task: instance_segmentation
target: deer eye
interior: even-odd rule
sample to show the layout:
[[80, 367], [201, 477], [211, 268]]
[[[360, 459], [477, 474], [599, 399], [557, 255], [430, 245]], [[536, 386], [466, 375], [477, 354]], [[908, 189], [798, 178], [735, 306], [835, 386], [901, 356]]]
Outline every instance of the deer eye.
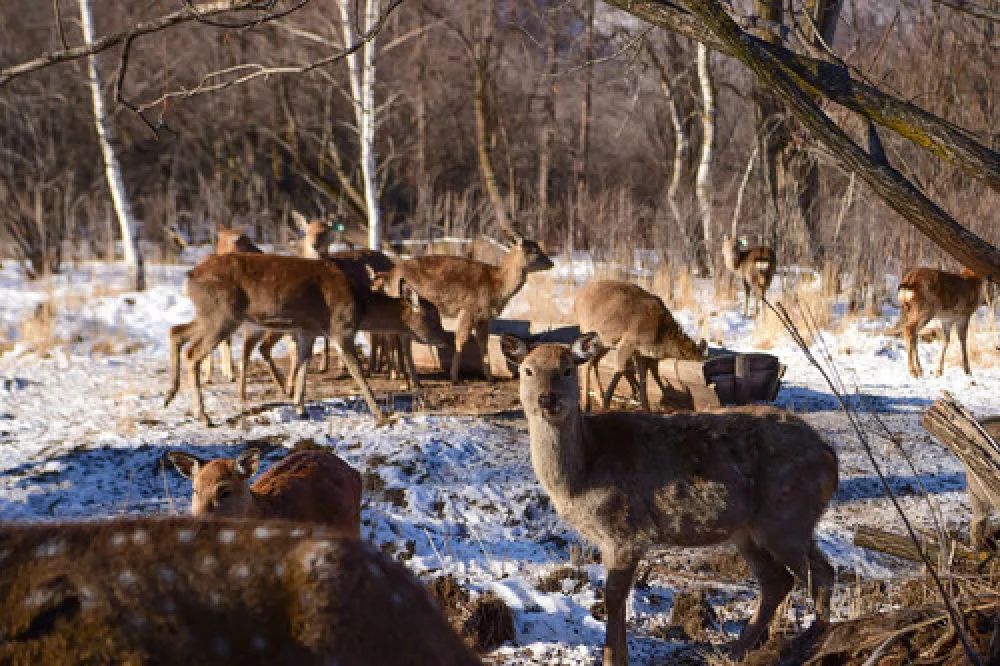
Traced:
[[227, 488], [222, 488], [217, 490], [216, 495], [216, 499], [221, 500], [226, 499], [232, 495], [232, 492], [230, 488], [226, 487]]
[[533, 372], [531, 368], [526, 366], [523, 369], [523, 370], [526, 376], [533, 376]]

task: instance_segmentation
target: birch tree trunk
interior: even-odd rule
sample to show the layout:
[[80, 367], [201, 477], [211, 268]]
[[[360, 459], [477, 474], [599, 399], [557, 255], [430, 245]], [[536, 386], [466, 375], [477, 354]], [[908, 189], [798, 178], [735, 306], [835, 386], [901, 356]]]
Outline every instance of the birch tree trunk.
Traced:
[[[361, 47], [361, 64], [356, 51], [346, 57], [360, 148], [361, 169], [368, 226], [368, 243], [370, 249], [377, 250], [381, 248], [382, 234], [381, 214], [378, 200], [377, 171], [375, 144], [374, 89], [376, 73], [376, 39], [372, 38]], [[354, 44], [356, 40], [350, 17], [350, 0], [339, 0], [341, 13], [344, 47]], [[379, 19], [379, 0], [365, 0], [363, 30], [368, 33]]]
[[584, 69], [584, 91], [581, 100], [579, 139], [578, 147], [573, 162], [573, 173], [575, 192], [571, 194], [570, 213], [567, 228], [566, 252], [568, 258], [572, 261], [575, 239], [576, 221], [580, 213], [587, 187], [586, 181], [589, 159], [589, 141], [591, 117], [593, 78], [593, 68], [591, 64], [593, 57], [593, 44], [595, 9], [595, 0], [585, 0], [585, 29], [583, 47], [584, 62], [588, 64]]
[[[134, 287], [138, 292], [145, 289], [144, 267], [140, 250], [136, 224], [126, 190], [122, 173], [113, 145], [114, 139], [113, 130], [107, 116], [103, 98], [96, 54], [90, 54], [88, 58], [88, 81], [91, 91], [96, 132], [103, 158], [105, 175], [112, 198], [113, 205], [120, 229], [125, 263], [133, 269]], [[94, 24], [89, 0], [78, 0], [83, 38], [88, 45], [95, 40]]]
[[547, 7], [542, 10], [545, 14], [544, 20], [546, 32], [545, 64], [542, 99], [543, 106], [539, 140], [538, 185], [538, 216], [535, 237], [544, 234], [548, 226], [549, 208], [549, 185], [556, 120], [556, 73], [557, 75], [555, 8]]
[[714, 151], [716, 112], [715, 89], [711, 67], [710, 52], [704, 44], [697, 43], [697, 66], [701, 95], [702, 140], [699, 163], [696, 176], [696, 194], [698, 205], [698, 211], [703, 233], [705, 266], [712, 272], [714, 268], [713, 251], [715, 245], [715, 237], [712, 227], [712, 207], [713, 189], [712, 174], [715, 157]]

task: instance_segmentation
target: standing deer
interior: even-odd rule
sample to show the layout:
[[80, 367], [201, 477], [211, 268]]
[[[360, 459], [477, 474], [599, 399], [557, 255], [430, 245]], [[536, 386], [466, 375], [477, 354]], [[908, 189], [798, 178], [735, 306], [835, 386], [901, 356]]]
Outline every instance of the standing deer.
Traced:
[[934, 318], [941, 322], [943, 341], [937, 371], [939, 377], [943, 372], [945, 357], [949, 343], [952, 325], [956, 326], [961, 351], [963, 368], [966, 374], [971, 374], [967, 351], [968, 330], [970, 319], [981, 303], [983, 279], [967, 269], [957, 274], [925, 267], [910, 269], [904, 276], [898, 289], [898, 297], [901, 309], [900, 318], [906, 344], [910, 374], [917, 379], [923, 374], [918, 352], [918, 332]]
[[[245, 229], [229, 228], [219, 224], [216, 229], [216, 254], [226, 254], [235, 252], [262, 253], [262, 250], [253, 243], [246, 234]], [[234, 380], [232, 345], [231, 338], [226, 338], [217, 346], [220, 352], [222, 373], [226, 381], [230, 382]], [[203, 366], [202, 382], [209, 383], [213, 374], [213, 355], [209, 354]]]
[[[613, 280], [593, 280], [578, 290], [574, 304], [574, 312], [581, 332], [596, 332], [601, 343], [600, 348], [585, 370], [585, 409], [590, 410], [590, 373], [597, 374], [599, 391], [600, 387], [599, 363], [611, 346], [616, 348], [616, 370], [603, 397], [603, 409], [608, 408], [617, 385], [623, 375], [627, 378], [645, 410], [650, 408], [647, 387], [647, 375], [650, 371], [662, 392], [667, 392], [658, 371], [658, 361], [667, 358], [698, 360], [705, 359], [706, 341], [696, 343], [684, 333], [660, 298], [631, 283]], [[630, 363], [634, 360], [639, 376], [637, 386], [630, 372]]]
[[192, 481], [193, 493], [191, 508], [192, 515], [200, 517], [229, 517], [249, 519], [276, 519], [292, 521], [320, 523], [338, 531], [342, 535], [360, 538], [360, 518], [362, 481], [359, 473], [335, 454], [325, 451], [297, 451], [289, 454], [264, 473], [250, 486], [247, 481], [259, 470], [260, 452], [256, 449], [250, 449], [234, 459], [223, 458], [207, 461], [180, 451], [169, 451], [167, 458], [182, 476]]
[[452, 629], [422, 585], [405, 568], [358, 539], [342, 539], [336, 531], [312, 525], [234, 520], [205, 520], [177, 517], [165, 519], [117, 519], [111, 521], [0, 525], [0, 663], [51, 666], [67, 664], [316, 664], [411, 666], [429, 664], [468, 666], [481, 663]]
[[712, 412], [663, 415], [616, 411], [587, 416], [580, 411], [577, 366], [592, 359], [599, 348], [596, 334], [583, 334], [569, 348], [549, 342], [530, 350], [523, 340], [506, 334], [501, 341], [506, 358], [519, 365], [521, 402], [528, 422], [532, 467], [559, 515], [599, 547], [607, 573], [605, 593], [608, 620], [603, 659], [605, 666], [627, 665], [625, 611], [636, 568], [643, 554], [657, 545], [696, 547], [733, 542], [749, 564], [762, 589], [756, 611], [732, 649], [738, 656], [764, 639], [775, 610], [793, 587], [793, 575], [809, 583], [819, 621], [827, 621], [834, 570], [814, 542], [814, 529], [838, 484], [837, 456], [812, 428], [791, 413], [771, 407], [728, 408]]
[[747, 247], [744, 239], [736, 240], [725, 234], [722, 244], [722, 253], [724, 265], [741, 279], [744, 289], [744, 316], [748, 316], [751, 290], [755, 293], [757, 298], [754, 311], [756, 318], [763, 310], [763, 300], [776, 272], [776, 256], [774, 250], [768, 246]]
[[292, 257], [238, 253], [207, 257], [188, 274], [187, 291], [197, 310], [194, 321], [170, 328], [171, 384], [166, 394], [165, 405], [170, 403], [179, 389], [181, 347], [187, 342], [191, 343], [185, 354], [196, 416], [206, 427], [211, 423], [205, 412], [197, 369], [203, 358], [220, 341], [246, 321], [265, 329], [296, 333], [297, 358], [293, 400], [298, 414], [305, 415], [304, 396], [306, 364], [316, 335], [327, 335], [354, 379], [377, 422], [384, 422], [384, 417], [363, 375], [352, 342], [358, 330], [404, 332], [430, 344], [444, 344], [445, 338], [437, 308], [404, 283], [400, 300], [379, 293], [358, 291], [337, 267], [328, 262]]
[[438, 307], [444, 316], [457, 317], [454, 353], [451, 362], [450, 375], [452, 383], [458, 383], [462, 352], [473, 331], [480, 348], [483, 372], [487, 379], [491, 379], [488, 346], [489, 322], [500, 314], [509, 301], [522, 287], [529, 273], [547, 270], [554, 264], [536, 242], [527, 239], [512, 230], [506, 229], [513, 243], [498, 267], [463, 257], [440, 255], [426, 255], [399, 262], [390, 273], [388, 279], [388, 293], [395, 295], [403, 281], [410, 283]]

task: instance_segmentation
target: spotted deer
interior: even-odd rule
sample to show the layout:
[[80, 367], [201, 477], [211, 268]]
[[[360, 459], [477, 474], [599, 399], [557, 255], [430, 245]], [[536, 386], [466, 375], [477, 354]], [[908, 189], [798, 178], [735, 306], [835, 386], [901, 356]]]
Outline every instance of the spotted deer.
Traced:
[[525, 238], [511, 229], [504, 229], [513, 243], [498, 267], [461, 256], [425, 255], [398, 262], [388, 276], [388, 293], [395, 295], [403, 282], [411, 284], [438, 307], [444, 316], [457, 318], [455, 333], [455, 346], [451, 361], [450, 376], [452, 382], [457, 383], [459, 379], [462, 351], [474, 331], [481, 353], [483, 372], [487, 379], [491, 379], [488, 351], [489, 322], [500, 314], [510, 300], [523, 286], [529, 273], [550, 269], [554, 264], [536, 242]]
[[756, 295], [755, 317], [763, 311], [763, 300], [776, 272], [776, 255], [773, 249], [767, 246], [748, 247], [744, 239], [735, 239], [725, 234], [722, 244], [722, 253], [724, 266], [741, 279], [744, 289], [744, 316], [748, 316], [751, 291]]
[[[584, 386], [586, 409], [590, 410], [590, 376], [597, 373], [598, 387], [600, 391], [600, 378], [598, 364], [610, 348], [616, 348], [616, 369], [602, 400], [604, 410], [608, 408], [618, 383], [623, 375], [627, 378], [645, 410], [650, 408], [647, 387], [647, 374], [651, 372], [661, 391], [668, 393], [659, 374], [658, 361], [668, 358], [691, 360], [705, 359], [706, 342], [695, 343], [676, 322], [669, 310], [660, 298], [636, 285], [618, 280], [592, 280], [577, 291], [574, 303], [574, 312], [581, 331], [597, 333], [601, 346], [586, 368]], [[633, 362], [638, 373], [638, 384], [630, 371]]]
[[[230, 228], [220, 224], [216, 228], [216, 254], [225, 254], [237, 252], [262, 253], [261, 249], [253, 243], [242, 228]], [[218, 346], [221, 358], [221, 370], [226, 381], [232, 382], [234, 378], [232, 343], [231, 338], [225, 338]], [[210, 354], [203, 365], [202, 382], [207, 383], [211, 380], [213, 373], [213, 354]]]
[[164, 398], [167, 406], [179, 391], [181, 348], [191, 342], [185, 353], [196, 418], [207, 426], [211, 423], [205, 411], [197, 369], [202, 360], [221, 339], [229, 335], [246, 321], [257, 327], [296, 334], [297, 359], [293, 401], [299, 415], [305, 415], [304, 397], [306, 364], [316, 336], [327, 335], [354, 379], [377, 422], [384, 422], [384, 417], [361, 370], [353, 343], [357, 330], [403, 332], [429, 344], [443, 344], [446, 339], [437, 308], [407, 285], [403, 286], [404, 299], [397, 299], [375, 292], [363, 292], [354, 287], [342, 271], [329, 262], [293, 257], [239, 253], [211, 256], [201, 262], [188, 274], [187, 291], [196, 308], [195, 320], [170, 328], [171, 383]]
[[68, 664], [316, 664], [411, 666], [418, 664], [469, 666], [480, 663], [449, 625], [423, 586], [403, 567], [365, 543], [321, 526], [272, 522], [174, 517], [117, 519], [108, 521], [0, 525], [0, 663], [51, 666]]
[[918, 267], [907, 272], [902, 279], [897, 292], [901, 310], [900, 321], [906, 344], [909, 372], [916, 379], [923, 374], [918, 352], [918, 335], [921, 329], [933, 319], [940, 321], [943, 335], [942, 347], [937, 370], [939, 377], [943, 372], [945, 357], [950, 340], [951, 328], [955, 325], [962, 355], [962, 366], [966, 374], [971, 374], [967, 351], [967, 341], [970, 318], [982, 302], [982, 278], [967, 269], [957, 274], [925, 267]]
[[524, 341], [508, 334], [501, 339], [506, 358], [519, 365], [521, 402], [528, 422], [532, 467], [559, 515], [599, 547], [606, 572], [605, 599], [608, 619], [603, 658], [605, 666], [627, 665], [625, 610], [637, 565], [646, 552], [656, 546], [700, 547], [729, 542], [736, 546], [760, 583], [761, 592], [754, 615], [732, 648], [737, 657], [764, 639], [776, 609], [792, 588], [794, 575], [810, 585], [818, 620], [827, 621], [834, 571], [814, 540], [814, 529], [838, 484], [837, 455], [808, 424], [785, 410], [760, 406], [661, 415], [638, 412], [611, 412], [589, 415], [580, 412], [578, 366], [592, 360], [600, 347], [595, 333], [580, 336], [570, 347], [549, 343], [530, 349]]
[[256, 449], [250, 449], [234, 459], [221, 458], [208, 461], [180, 451], [169, 451], [167, 458], [182, 476], [192, 481], [191, 514], [200, 517], [232, 517], [258, 520], [273, 519], [324, 524], [344, 535], [360, 539], [360, 518], [362, 481], [359, 473], [335, 454], [325, 451], [297, 451], [289, 454], [265, 472], [252, 485], [247, 482], [258, 472], [261, 453]]

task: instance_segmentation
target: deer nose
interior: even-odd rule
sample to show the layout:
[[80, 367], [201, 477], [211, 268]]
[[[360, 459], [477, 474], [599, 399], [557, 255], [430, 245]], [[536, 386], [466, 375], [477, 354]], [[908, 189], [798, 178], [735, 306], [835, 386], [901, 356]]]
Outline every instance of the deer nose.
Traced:
[[538, 406], [544, 410], [551, 411], [558, 407], [559, 403], [559, 399], [558, 395], [552, 392], [548, 392], [542, 393], [538, 396]]

